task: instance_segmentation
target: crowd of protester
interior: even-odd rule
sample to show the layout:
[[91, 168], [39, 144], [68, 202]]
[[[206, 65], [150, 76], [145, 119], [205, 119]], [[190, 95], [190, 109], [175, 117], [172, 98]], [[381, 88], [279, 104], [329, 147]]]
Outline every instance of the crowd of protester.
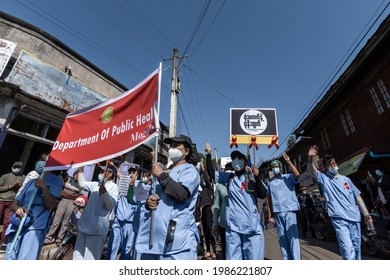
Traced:
[[[316, 197], [308, 193], [306, 187], [299, 188], [299, 172], [285, 152], [282, 157], [284, 162], [273, 160], [269, 167], [271, 176], [263, 180], [258, 167], [251, 164], [249, 157], [236, 149], [230, 154], [231, 162], [222, 167], [212, 163], [210, 144], [205, 146], [205, 161], [200, 159], [189, 136], [180, 135], [163, 140], [169, 147], [167, 165], [152, 161], [151, 170], [144, 170], [139, 165], [125, 161], [115, 164], [112, 160], [99, 167], [100, 172], [95, 181], [87, 181], [83, 166], [79, 168], [71, 175], [66, 171], [42, 171], [49, 154], [44, 154], [35, 162], [35, 169], [26, 176], [22, 174], [23, 162], [14, 162], [10, 172], [0, 177], [0, 216], [3, 221], [0, 249], [4, 251], [4, 259], [11, 260], [22, 259], [37, 260], [44, 246], [54, 244], [60, 247], [75, 209], [75, 202], [82, 195], [87, 203], [78, 218], [77, 227], [78, 231], [72, 257], [75, 260], [119, 259], [124, 260], [183, 260], [208, 259], [249, 260], [264, 259], [264, 229], [276, 228], [282, 258], [286, 260], [301, 260], [299, 237], [306, 238], [307, 230], [314, 236], [311, 224]], [[308, 153], [308, 171], [320, 188], [322, 198], [326, 201], [329, 216], [336, 233], [342, 259], [361, 259], [361, 215], [366, 225], [375, 226], [359, 190], [349, 178], [339, 174], [336, 160], [330, 156], [325, 156], [321, 159], [322, 173], [312, 159], [318, 155], [318, 147], [311, 146]], [[367, 179], [374, 201], [384, 216], [389, 216], [388, 202], [390, 198], [389, 176], [380, 168]], [[282, 172], [285, 163], [292, 174]]]

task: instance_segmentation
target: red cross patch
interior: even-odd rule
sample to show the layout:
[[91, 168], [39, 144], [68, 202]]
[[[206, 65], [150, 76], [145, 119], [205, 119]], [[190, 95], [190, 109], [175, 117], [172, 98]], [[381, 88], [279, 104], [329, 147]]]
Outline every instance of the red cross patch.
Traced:
[[242, 183], [240, 190], [241, 191], [246, 188], [246, 182], [245, 181], [243, 182]]

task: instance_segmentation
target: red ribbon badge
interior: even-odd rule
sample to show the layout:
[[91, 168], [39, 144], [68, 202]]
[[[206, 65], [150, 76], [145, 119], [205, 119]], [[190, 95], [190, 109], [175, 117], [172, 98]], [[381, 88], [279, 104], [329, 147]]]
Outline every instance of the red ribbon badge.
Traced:
[[278, 149], [279, 149], [279, 145], [277, 143], [278, 139], [278, 135], [277, 137], [276, 135], [272, 137], [271, 144], [267, 146], [269, 147], [267, 148], [272, 148], [270, 147], [274, 146]]
[[237, 150], [238, 146], [237, 141], [237, 136], [235, 135], [233, 135], [231, 139], [231, 143], [230, 147], [231, 149], [234, 145], [235, 146]]
[[249, 150], [253, 145], [256, 149], [257, 150], [258, 150], [258, 146], [256, 142], [257, 138], [255, 135], [252, 135], [251, 138], [251, 142], [249, 146]]
[[242, 182], [242, 184], [240, 190], [241, 191], [244, 189], [246, 189], [246, 181]]
[[349, 187], [347, 183], [344, 184], [344, 189], [349, 189]]

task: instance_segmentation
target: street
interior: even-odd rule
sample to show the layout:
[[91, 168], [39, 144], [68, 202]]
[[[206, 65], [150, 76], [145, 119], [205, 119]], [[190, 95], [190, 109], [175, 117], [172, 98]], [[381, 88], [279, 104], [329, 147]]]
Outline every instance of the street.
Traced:
[[[338, 245], [336, 240], [329, 240], [321, 241], [314, 238], [308, 237], [305, 239], [300, 239], [301, 250], [301, 254], [302, 260], [341, 260], [339, 252]], [[265, 230], [265, 260], [282, 260], [281, 255], [277, 234], [277, 230]], [[55, 251], [57, 247], [54, 243], [43, 247], [41, 255], [41, 259], [48, 259]], [[377, 260], [390, 259], [390, 256], [382, 255], [377, 257], [373, 257], [366, 255], [363, 251], [362, 256], [362, 260]], [[0, 252], [0, 260], [2, 260], [4, 256], [4, 252]], [[220, 253], [220, 248], [221, 247], [217, 246], [217, 253]], [[70, 254], [64, 259], [71, 259]], [[199, 260], [203, 259], [200, 256], [198, 259]], [[0, 226], [0, 232], [2, 227]]]
[[[300, 239], [301, 250], [301, 254], [302, 260], [342, 260], [341, 255], [340, 257], [337, 239], [321, 241], [315, 238], [312, 238], [308, 236], [306, 239]], [[272, 260], [282, 260], [281, 255], [280, 248], [278, 243], [277, 234], [276, 230], [265, 230], [265, 259]], [[382, 256], [376, 257], [366, 256], [363, 251], [362, 256], [362, 260], [374, 260], [387, 259], [390, 257]]]

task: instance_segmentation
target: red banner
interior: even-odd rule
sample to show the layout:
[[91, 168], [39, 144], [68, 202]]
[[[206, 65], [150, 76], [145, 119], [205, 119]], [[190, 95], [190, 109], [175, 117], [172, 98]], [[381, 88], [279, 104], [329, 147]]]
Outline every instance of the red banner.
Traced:
[[123, 154], [133, 149], [157, 135], [156, 131], [159, 125], [158, 115], [155, 111], [155, 103], [158, 99], [159, 81], [159, 71], [157, 70], [134, 88], [114, 98], [68, 114], [50, 154], [49, 160], [46, 162], [45, 170], [56, 170], [72, 168], [94, 163], [113, 158]]

